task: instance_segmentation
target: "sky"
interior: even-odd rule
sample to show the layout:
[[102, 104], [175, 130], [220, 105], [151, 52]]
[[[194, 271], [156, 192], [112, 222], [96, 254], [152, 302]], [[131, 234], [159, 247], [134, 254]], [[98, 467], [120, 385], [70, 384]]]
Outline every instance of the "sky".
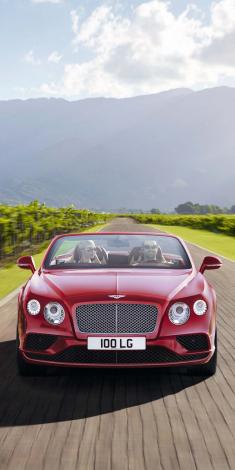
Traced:
[[0, 0], [0, 100], [21, 98], [50, 97], [62, 97], [70, 100], [101, 96], [119, 98], [153, 93], [176, 88], [190, 88], [195, 90], [218, 86], [235, 86], [235, 0], [202, 0], [198, 1], [178, 0], [105, 0]]

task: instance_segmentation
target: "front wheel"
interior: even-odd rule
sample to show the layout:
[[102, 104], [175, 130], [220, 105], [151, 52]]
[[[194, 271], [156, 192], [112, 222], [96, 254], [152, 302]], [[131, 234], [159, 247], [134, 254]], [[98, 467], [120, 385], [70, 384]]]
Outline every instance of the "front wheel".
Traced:
[[216, 329], [215, 336], [215, 350], [213, 355], [209, 361], [207, 363], [199, 365], [200, 366], [192, 366], [190, 369], [190, 375], [199, 375], [207, 377], [213, 376], [216, 372], [217, 366], [217, 331]]

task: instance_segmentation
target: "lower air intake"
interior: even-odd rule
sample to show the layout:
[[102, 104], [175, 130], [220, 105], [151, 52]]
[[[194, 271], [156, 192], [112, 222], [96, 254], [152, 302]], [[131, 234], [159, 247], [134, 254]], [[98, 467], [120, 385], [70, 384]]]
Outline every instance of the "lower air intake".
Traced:
[[181, 335], [176, 337], [177, 342], [181, 344], [181, 346], [182, 346], [189, 351], [199, 351], [208, 350], [209, 347], [208, 340], [207, 336], [203, 334], [195, 334], [191, 335]]
[[27, 353], [27, 358], [44, 360], [55, 363], [102, 364], [125, 364], [158, 363], [181, 362], [206, 358], [208, 353], [180, 355], [164, 347], [150, 347], [143, 351], [121, 351], [116, 352], [112, 351], [92, 351], [85, 348], [74, 346], [76, 347], [71, 347], [57, 354], [53, 355]]
[[50, 347], [56, 341], [57, 337], [58, 336], [47, 334], [38, 334], [30, 333], [32, 334], [28, 334], [25, 341], [24, 346], [25, 349], [30, 349], [35, 351], [39, 351], [44, 350]]

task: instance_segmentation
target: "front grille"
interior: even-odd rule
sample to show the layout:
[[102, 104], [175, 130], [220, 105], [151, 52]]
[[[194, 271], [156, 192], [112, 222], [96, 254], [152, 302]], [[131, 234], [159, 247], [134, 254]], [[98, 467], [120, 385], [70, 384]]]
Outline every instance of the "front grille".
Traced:
[[207, 350], [209, 346], [208, 345], [208, 339], [206, 335], [202, 334], [194, 334], [190, 335], [181, 335], [176, 337], [177, 342], [178, 342], [185, 348], [190, 351], [198, 351]]
[[39, 351], [44, 350], [48, 348], [56, 341], [57, 337], [58, 336], [47, 334], [38, 334], [32, 333], [27, 335], [24, 346], [25, 349], [33, 349], [31, 350]]
[[207, 353], [195, 354], [180, 355], [166, 348], [158, 346], [156, 347], [149, 347], [143, 351], [117, 351], [119, 352], [111, 351], [96, 351], [88, 350], [87, 348], [74, 346], [52, 356], [51, 355], [41, 354], [27, 353], [27, 356], [32, 359], [39, 359], [57, 363], [55, 362], [74, 363], [82, 363], [95, 364], [100, 363], [119, 364], [152, 363], [182, 362], [206, 358], [208, 354]]
[[158, 311], [157, 307], [153, 305], [145, 304], [117, 303], [107, 303], [103, 304], [89, 304], [79, 305], [76, 309], [76, 317], [78, 329], [83, 333], [103, 334], [128, 333], [126, 334], [135, 333], [140, 334], [153, 332], [155, 328], [157, 319]]

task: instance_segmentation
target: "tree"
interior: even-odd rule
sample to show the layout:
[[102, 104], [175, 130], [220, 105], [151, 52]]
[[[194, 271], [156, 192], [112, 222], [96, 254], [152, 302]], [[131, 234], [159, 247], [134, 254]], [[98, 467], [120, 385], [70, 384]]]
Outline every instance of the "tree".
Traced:
[[196, 213], [195, 210], [195, 204], [191, 203], [193, 202], [188, 201], [188, 202], [181, 204], [178, 205], [175, 209], [176, 213], [181, 214], [192, 214]]
[[216, 205], [210, 205], [204, 204], [206, 205], [201, 205], [197, 203], [195, 204], [191, 202], [187, 202], [182, 204], [181, 204], [176, 207], [175, 210], [178, 214], [203, 214], [201, 215], [210, 214], [218, 214], [225, 213], [223, 209]]

